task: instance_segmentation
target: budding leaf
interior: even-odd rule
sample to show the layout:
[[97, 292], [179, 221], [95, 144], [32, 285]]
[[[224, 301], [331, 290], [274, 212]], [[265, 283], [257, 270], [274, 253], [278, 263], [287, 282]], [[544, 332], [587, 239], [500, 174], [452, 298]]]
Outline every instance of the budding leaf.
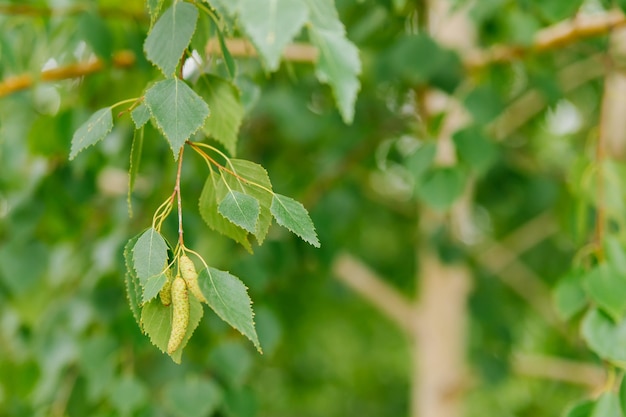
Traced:
[[112, 112], [110, 106], [97, 111], [91, 115], [89, 119], [79, 127], [72, 137], [70, 157], [68, 158], [71, 160], [75, 158], [79, 152], [88, 147], [95, 144], [102, 139], [112, 130], [113, 126]]
[[236, 225], [241, 227], [251, 233], [254, 233], [260, 212], [260, 208], [259, 201], [252, 197], [237, 191], [229, 190], [226, 196], [219, 205], [218, 210], [222, 215]]
[[313, 223], [307, 211], [302, 204], [286, 196], [278, 194], [274, 194], [271, 207], [271, 213], [279, 224], [285, 227], [308, 243], [316, 247], [320, 247], [320, 243], [317, 237]]

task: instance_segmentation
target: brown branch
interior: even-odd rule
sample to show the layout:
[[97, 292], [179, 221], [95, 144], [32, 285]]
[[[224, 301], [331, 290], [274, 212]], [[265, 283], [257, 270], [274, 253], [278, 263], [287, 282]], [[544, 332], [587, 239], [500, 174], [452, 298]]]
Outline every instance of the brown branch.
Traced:
[[368, 301], [397, 325], [408, 334], [414, 333], [414, 318], [415, 312], [411, 303], [412, 302], [387, 283], [379, 276], [362, 262], [353, 256], [345, 253], [338, 255], [333, 264], [332, 269], [337, 278]]
[[[48, 82], [80, 77], [100, 71], [105, 67], [105, 63], [100, 59], [95, 59], [89, 61], [81, 62], [43, 71], [40, 75], [38, 79], [29, 74], [25, 74], [9, 77], [0, 82], [0, 98], [16, 92], [30, 88], [36, 81], [44, 81]], [[114, 54], [112, 61], [113, 66], [120, 68], [128, 68], [134, 65], [136, 59], [134, 53], [128, 50], [124, 50]]]
[[[283, 52], [283, 59], [287, 61], [295, 62], [312, 63], [316, 62], [318, 57], [318, 49], [312, 45], [304, 43], [293, 43], [286, 46]], [[226, 48], [233, 57], [255, 57], [259, 55], [253, 45], [247, 40], [239, 38], [230, 38], [225, 40]], [[207, 55], [221, 55], [222, 51], [218, 39], [214, 38], [209, 40], [205, 50]]]
[[533, 42], [530, 46], [501, 45], [495, 45], [487, 49], [477, 49], [463, 55], [463, 62], [468, 69], [477, 69], [493, 63], [499, 63], [511, 61], [529, 53], [543, 52], [559, 48], [576, 42], [585, 39], [608, 34], [612, 29], [626, 25], [626, 17], [620, 10], [613, 10], [603, 13], [588, 15], [580, 14], [571, 19], [566, 20], [538, 31]]
[[587, 363], [549, 356], [521, 354], [515, 354], [513, 362], [513, 367], [516, 373], [520, 375], [536, 378], [541, 378], [555, 380], [573, 384], [587, 386], [590, 390], [594, 391], [601, 387], [605, 384], [607, 376], [605, 370], [599, 366]]
[[[92, 8], [83, 6], [77, 6], [62, 8], [53, 8], [28, 5], [10, 4], [0, 4], [0, 15], [4, 15], [38, 17], [65, 16], [71, 16], [89, 12]], [[137, 20], [147, 20], [149, 16], [142, 10], [132, 11], [127, 9], [117, 8], [111, 8], [101, 7], [96, 10], [98, 15], [103, 17], [122, 18]]]

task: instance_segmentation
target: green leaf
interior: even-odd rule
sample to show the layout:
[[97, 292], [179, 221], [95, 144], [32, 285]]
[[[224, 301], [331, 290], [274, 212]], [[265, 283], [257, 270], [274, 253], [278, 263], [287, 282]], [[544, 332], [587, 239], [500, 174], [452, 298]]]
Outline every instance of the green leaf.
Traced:
[[251, 305], [251, 300], [248, 295], [246, 286], [236, 277], [227, 272], [218, 270], [213, 268], [208, 268], [201, 271], [198, 277], [198, 284], [209, 305], [219, 317], [252, 341], [260, 353], [261, 349], [255, 328], [253, 318], [254, 314]]
[[207, 2], [209, 2], [212, 6], [216, 8], [221, 12], [231, 16], [235, 16], [239, 9], [240, 4], [240, 0], [211, 0]]
[[139, 234], [128, 241], [125, 246], [123, 254], [124, 256], [126, 268], [125, 282], [127, 295], [131, 311], [138, 325], [141, 326], [140, 319], [141, 300], [142, 292], [140, 281], [136, 274], [133, 260], [132, 251], [136, 244], [140, 236]]
[[313, 223], [308, 213], [302, 204], [288, 197], [278, 194], [274, 194], [271, 208], [271, 212], [278, 223], [297, 235], [310, 244], [316, 247], [321, 247], [315, 231]]
[[233, 223], [251, 233], [254, 233], [260, 212], [260, 208], [259, 201], [250, 196], [230, 189], [226, 196], [218, 206], [218, 210], [222, 215]]
[[218, 202], [223, 199], [227, 191], [219, 173], [211, 171], [206, 181], [200, 196], [199, 203], [199, 212], [205, 223], [214, 230], [230, 238], [243, 245], [248, 252], [253, 252], [250, 243], [247, 237], [248, 233], [243, 229], [235, 225], [220, 214], [218, 210]]
[[504, 107], [504, 103], [498, 94], [492, 87], [480, 86], [470, 92], [466, 97], [464, 101], [465, 106], [474, 119], [479, 124], [487, 124], [497, 116], [498, 116]]
[[145, 41], [144, 46], [144, 50], [148, 59], [153, 63], [158, 66], [165, 76], [169, 77], [173, 75], [185, 49], [186, 49], [190, 42], [194, 32], [198, 16], [198, 10], [194, 5], [184, 2], [175, 2], [174, 5], [167, 9], [152, 28]]
[[588, 346], [602, 358], [622, 367], [626, 366], [626, 319], [616, 323], [598, 309], [591, 309], [585, 316], [581, 325], [581, 333]]
[[142, 300], [144, 303], [149, 301], [153, 299], [160, 291], [163, 287], [167, 279], [165, 272], [150, 277], [146, 282], [143, 287], [143, 295]]
[[89, 401], [94, 402], [101, 399], [112, 384], [115, 374], [118, 357], [119, 347], [117, 341], [112, 334], [95, 334], [83, 340], [80, 346], [80, 364], [81, 372], [84, 376], [86, 380], [86, 393]]
[[164, 0], [147, 0], [147, 4], [148, 12], [150, 16], [150, 25], [152, 26], [156, 20], [160, 12], [164, 2]]
[[435, 157], [437, 145], [433, 142], [427, 142], [422, 144], [411, 154], [407, 157], [405, 163], [408, 170], [412, 173], [415, 180], [420, 181], [422, 177], [431, 167]]
[[217, 26], [216, 29], [221, 51], [228, 71], [230, 76], [234, 79], [236, 76], [236, 67], [235, 62], [226, 45], [222, 31]]
[[211, 111], [211, 116], [206, 119], [203, 130], [206, 135], [211, 136], [218, 141], [223, 144], [232, 156], [236, 153], [237, 136], [244, 116], [244, 109], [241, 103], [238, 89], [233, 85], [227, 81], [213, 75], [208, 74], [201, 77], [197, 83], [197, 91], [206, 101]]
[[358, 91], [360, 90], [360, 83], [357, 76], [361, 73], [361, 64], [356, 46], [346, 38], [344, 25], [340, 22], [332, 0], [306, 0], [311, 16], [311, 24], [309, 32], [312, 43], [318, 47], [319, 53], [318, 61], [316, 65], [316, 75], [321, 82], [329, 84], [332, 88], [338, 107], [344, 122], [351, 123], [354, 117], [354, 107]]
[[417, 196], [425, 203], [437, 210], [444, 211], [450, 208], [451, 206], [463, 192], [466, 178], [462, 170], [457, 167], [437, 167], [426, 173], [416, 187]]
[[607, 236], [604, 241], [604, 247], [607, 259], [609, 263], [616, 272], [621, 276], [626, 276], [626, 252], [623, 245], [616, 237], [612, 236]]
[[300, 31], [307, 19], [308, 13], [307, 8], [302, 0], [240, 0], [239, 17], [244, 30], [261, 55], [266, 66], [270, 71], [274, 71], [278, 68], [282, 52], [285, 47]]
[[70, 160], [74, 159], [79, 152], [103, 139], [113, 128], [113, 122], [111, 108], [107, 107], [97, 111], [82, 125], [79, 128], [74, 134], [72, 139], [70, 156]]
[[[260, 202], [260, 212], [259, 217], [254, 234], [259, 245], [263, 243], [264, 239], [267, 234], [272, 221], [272, 216], [270, 209], [272, 202], [272, 185], [266, 170], [260, 165], [249, 161], [238, 159], [231, 159], [231, 169], [239, 176], [245, 179], [246, 181], [241, 180], [231, 175], [223, 176], [231, 189], [236, 190], [253, 197]], [[263, 188], [253, 185], [253, 183], [260, 185]]]
[[[143, 306], [141, 317], [142, 328], [149, 337], [152, 343], [160, 350], [165, 353], [167, 351], [167, 347], [172, 327], [172, 308], [164, 306], [159, 299], [154, 299]], [[190, 316], [187, 331], [179, 348], [170, 356], [175, 363], [181, 363], [182, 352], [198, 325], [203, 315], [203, 311], [201, 303], [189, 292]]]
[[582, 271], [574, 270], [560, 280], [554, 291], [554, 298], [557, 311], [564, 320], [569, 320], [575, 315], [582, 311], [587, 304], [588, 300], [583, 285], [583, 275]]
[[[225, 197], [229, 189], [236, 190], [253, 197], [260, 202], [260, 212], [254, 235], [260, 245], [267, 234], [272, 221], [272, 216], [270, 209], [272, 202], [271, 183], [266, 171], [262, 166], [245, 160], [231, 159], [229, 168], [243, 180], [227, 173], [223, 174], [212, 172], [206, 182], [200, 198], [200, 212], [204, 220], [210, 227], [242, 244], [251, 253], [251, 246], [247, 239], [247, 232], [224, 218], [218, 211], [218, 205]], [[251, 183], [258, 184], [264, 188], [257, 187]], [[228, 187], [223, 183], [228, 183]]]
[[144, 128], [136, 129], [131, 146], [130, 156], [129, 171], [128, 193], [127, 198], [128, 205], [132, 217], [131, 195], [134, 188], [136, 178], [138, 173], [141, 157], [143, 145], [144, 133]]
[[168, 262], [168, 256], [167, 251], [168, 247], [166, 242], [159, 232], [153, 228], [148, 228], [139, 238], [133, 249], [133, 266], [142, 285], [146, 285], [149, 278], [160, 275], [164, 272], [165, 266]]
[[150, 112], [148, 108], [143, 101], [131, 111], [131, 117], [137, 129], [139, 129], [144, 126], [146, 122], [150, 119]]
[[168, 383], [164, 391], [164, 401], [167, 408], [174, 416], [181, 417], [204, 417], [212, 415], [221, 403], [223, 395], [220, 387], [211, 379], [201, 377], [199, 378], [189, 378], [182, 381], [178, 380], [173, 380]]
[[616, 394], [612, 392], [604, 392], [598, 400], [592, 412], [591, 417], [624, 417], [620, 408], [620, 403], [618, 398]]
[[209, 114], [209, 108], [202, 98], [197, 95], [184, 81], [175, 78], [158, 82], [145, 93], [145, 102], [158, 127], [163, 133], [171, 146], [175, 159], [177, 161], [180, 149], [188, 138], [200, 128]]
[[474, 125], [455, 132], [453, 138], [459, 158], [462, 162], [466, 163], [470, 168], [480, 173], [484, 172], [496, 161], [498, 156], [496, 147], [492, 141], [488, 139], [479, 126]]
[[600, 308], [601, 308], [615, 320], [619, 322], [626, 313], [626, 279], [617, 272], [608, 264], [602, 263], [590, 270], [584, 280], [587, 291], [591, 299], [597, 303]]
[[590, 417], [595, 405], [594, 401], [586, 400], [572, 406], [565, 414], [565, 417]]
[[130, 416], [135, 411], [147, 403], [148, 399], [148, 390], [143, 383], [132, 375], [126, 375], [122, 377], [111, 386], [110, 397], [110, 401], [111, 403], [121, 416]]

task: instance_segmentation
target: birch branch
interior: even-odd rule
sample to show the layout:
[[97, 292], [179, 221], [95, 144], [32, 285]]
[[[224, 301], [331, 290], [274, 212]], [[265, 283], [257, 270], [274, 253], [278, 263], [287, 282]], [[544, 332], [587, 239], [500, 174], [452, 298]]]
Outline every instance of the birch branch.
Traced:
[[603, 386], [606, 380], [606, 372], [602, 367], [587, 363], [549, 356], [521, 354], [515, 354], [513, 361], [513, 368], [516, 373], [523, 376], [555, 380], [577, 385], [587, 386], [590, 390], [594, 391]]
[[[71, 64], [43, 71], [38, 78], [30, 74], [23, 74], [6, 78], [0, 84], [0, 98], [16, 92], [30, 88], [36, 81], [57, 81], [84, 76], [100, 71], [105, 67], [105, 63], [100, 59], [93, 60]], [[114, 67], [123, 68], [128, 68], [134, 65], [136, 59], [134, 53], [127, 50], [123, 50], [113, 55], [112, 63]]]
[[414, 317], [415, 313], [411, 301], [387, 283], [383, 278], [379, 276], [362, 262], [353, 256], [345, 253], [337, 256], [333, 264], [332, 269], [337, 278], [350, 288], [367, 300], [381, 312], [408, 334], [414, 333]]
[[471, 51], [463, 56], [463, 62], [468, 69], [477, 69], [493, 63], [498, 63], [510, 61], [529, 53], [542, 52], [555, 49], [586, 39], [607, 34], [615, 28], [626, 25], [626, 17], [620, 10], [612, 10], [602, 13], [585, 15], [581, 14], [538, 31], [533, 42], [530, 46], [500, 45], [495, 45], [486, 49], [479, 49]]

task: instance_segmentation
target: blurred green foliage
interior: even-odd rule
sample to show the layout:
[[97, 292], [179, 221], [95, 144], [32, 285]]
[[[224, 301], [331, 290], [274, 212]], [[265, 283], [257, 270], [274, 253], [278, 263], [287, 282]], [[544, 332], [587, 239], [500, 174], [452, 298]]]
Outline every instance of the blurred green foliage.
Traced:
[[[586, 398], [585, 388], [518, 375], [511, 364], [514, 352], [537, 352], [600, 364], [600, 359], [583, 344], [578, 328], [589, 293], [596, 306], [583, 319], [583, 338], [608, 361], [618, 359], [612, 349], [625, 352], [619, 326], [624, 326], [623, 300], [605, 301], [624, 289], [623, 241], [617, 232], [616, 256], [606, 262], [618, 273], [598, 277], [591, 289], [580, 284], [594, 269], [572, 275], [573, 258], [593, 234], [594, 187], [583, 180], [588, 173], [600, 110], [602, 79], [593, 80], [572, 91], [563, 90], [558, 70], [606, 48], [604, 36], [510, 63], [493, 65], [468, 73], [459, 55], [417, 29], [415, 4], [401, 0], [336, 0], [336, 5], [349, 37], [358, 47], [363, 66], [353, 124], [344, 124], [330, 87], [319, 83], [310, 64], [282, 62], [279, 72], [267, 74], [258, 59], [237, 59], [237, 83], [245, 111], [236, 156], [264, 165], [276, 191], [301, 200], [311, 214], [323, 247], [317, 250], [275, 225], [263, 246], [254, 246], [254, 254], [206, 227], [196, 207], [207, 174], [205, 162], [189, 153], [182, 170], [186, 241], [213, 266], [234, 273], [245, 282], [255, 303], [257, 331], [265, 354], [258, 355], [252, 345], [208, 310], [178, 366], [154, 348], [137, 327], [126, 302], [122, 250], [126, 241], [149, 225], [154, 210], [172, 190], [176, 168], [168, 145], [150, 122], [146, 126], [142, 157], [132, 199], [133, 216], [129, 218], [126, 191], [133, 123], [127, 115], [117, 118], [111, 135], [69, 163], [71, 135], [95, 110], [140, 94], [160, 73], [143, 58], [142, 45], [150, 24], [142, 0], [34, 0], [3, 3], [27, 8], [82, 8], [74, 14], [0, 14], [0, 79], [38, 71], [52, 62], [60, 66], [97, 55], [107, 61], [112, 51], [134, 50], [138, 62], [130, 69], [111, 68], [82, 78], [38, 85], [0, 100], [0, 416], [284, 416], [407, 415], [409, 406], [410, 358], [406, 338], [373, 308], [333, 278], [330, 267], [336, 254], [345, 250], [360, 257], [409, 297], [416, 293], [416, 247], [419, 243], [417, 201], [444, 209], [461, 194], [469, 175], [476, 175], [472, 212], [481, 238], [499, 239], [539, 214], [550, 212], [560, 227], [559, 232], [523, 255], [523, 261], [550, 287], [555, 287], [558, 311], [571, 321], [556, 329], [474, 259], [481, 242], [460, 242], [444, 227], [426, 238], [448, 259], [464, 259], [475, 273], [470, 304], [468, 416], [556, 416], [572, 402]], [[609, 9], [611, 2], [555, 0], [457, 2], [475, 25], [481, 47], [497, 43], [528, 45], [538, 30], [583, 10]], [[471, 115], [472, 122], [454, 135], [460, 164], [449, 168], [433, 167], [434, 143], [443, 115], [434, 115], [427, 125], [416, 128], [415, 93], [424, 87], [456, 95]], [[487, 126], [516, 98], [528, 90], [537, 90], [548, 106], [502, 141], [495, 141]], [[624, 202], [623, 167], [617, 164], [605, 168], [614, 173], [608, 212], [618, 226]], [[564, 106], [574, 109], [578, 127], [563, 131], [557, 119]], [[214, 29], [210, 23], [196, 32], [191, 45], [204, 45]], [[210, 70], [228, 79], [227, 64], [216, 58]], [[604, 395], [595, 410], [613, 409], [618, 399]], [[164, 232], [176, 236], [177, 224], [173, 218], [164, 223]], [[582, 405], [576, 415], [587, 416], [592, 408]]]

